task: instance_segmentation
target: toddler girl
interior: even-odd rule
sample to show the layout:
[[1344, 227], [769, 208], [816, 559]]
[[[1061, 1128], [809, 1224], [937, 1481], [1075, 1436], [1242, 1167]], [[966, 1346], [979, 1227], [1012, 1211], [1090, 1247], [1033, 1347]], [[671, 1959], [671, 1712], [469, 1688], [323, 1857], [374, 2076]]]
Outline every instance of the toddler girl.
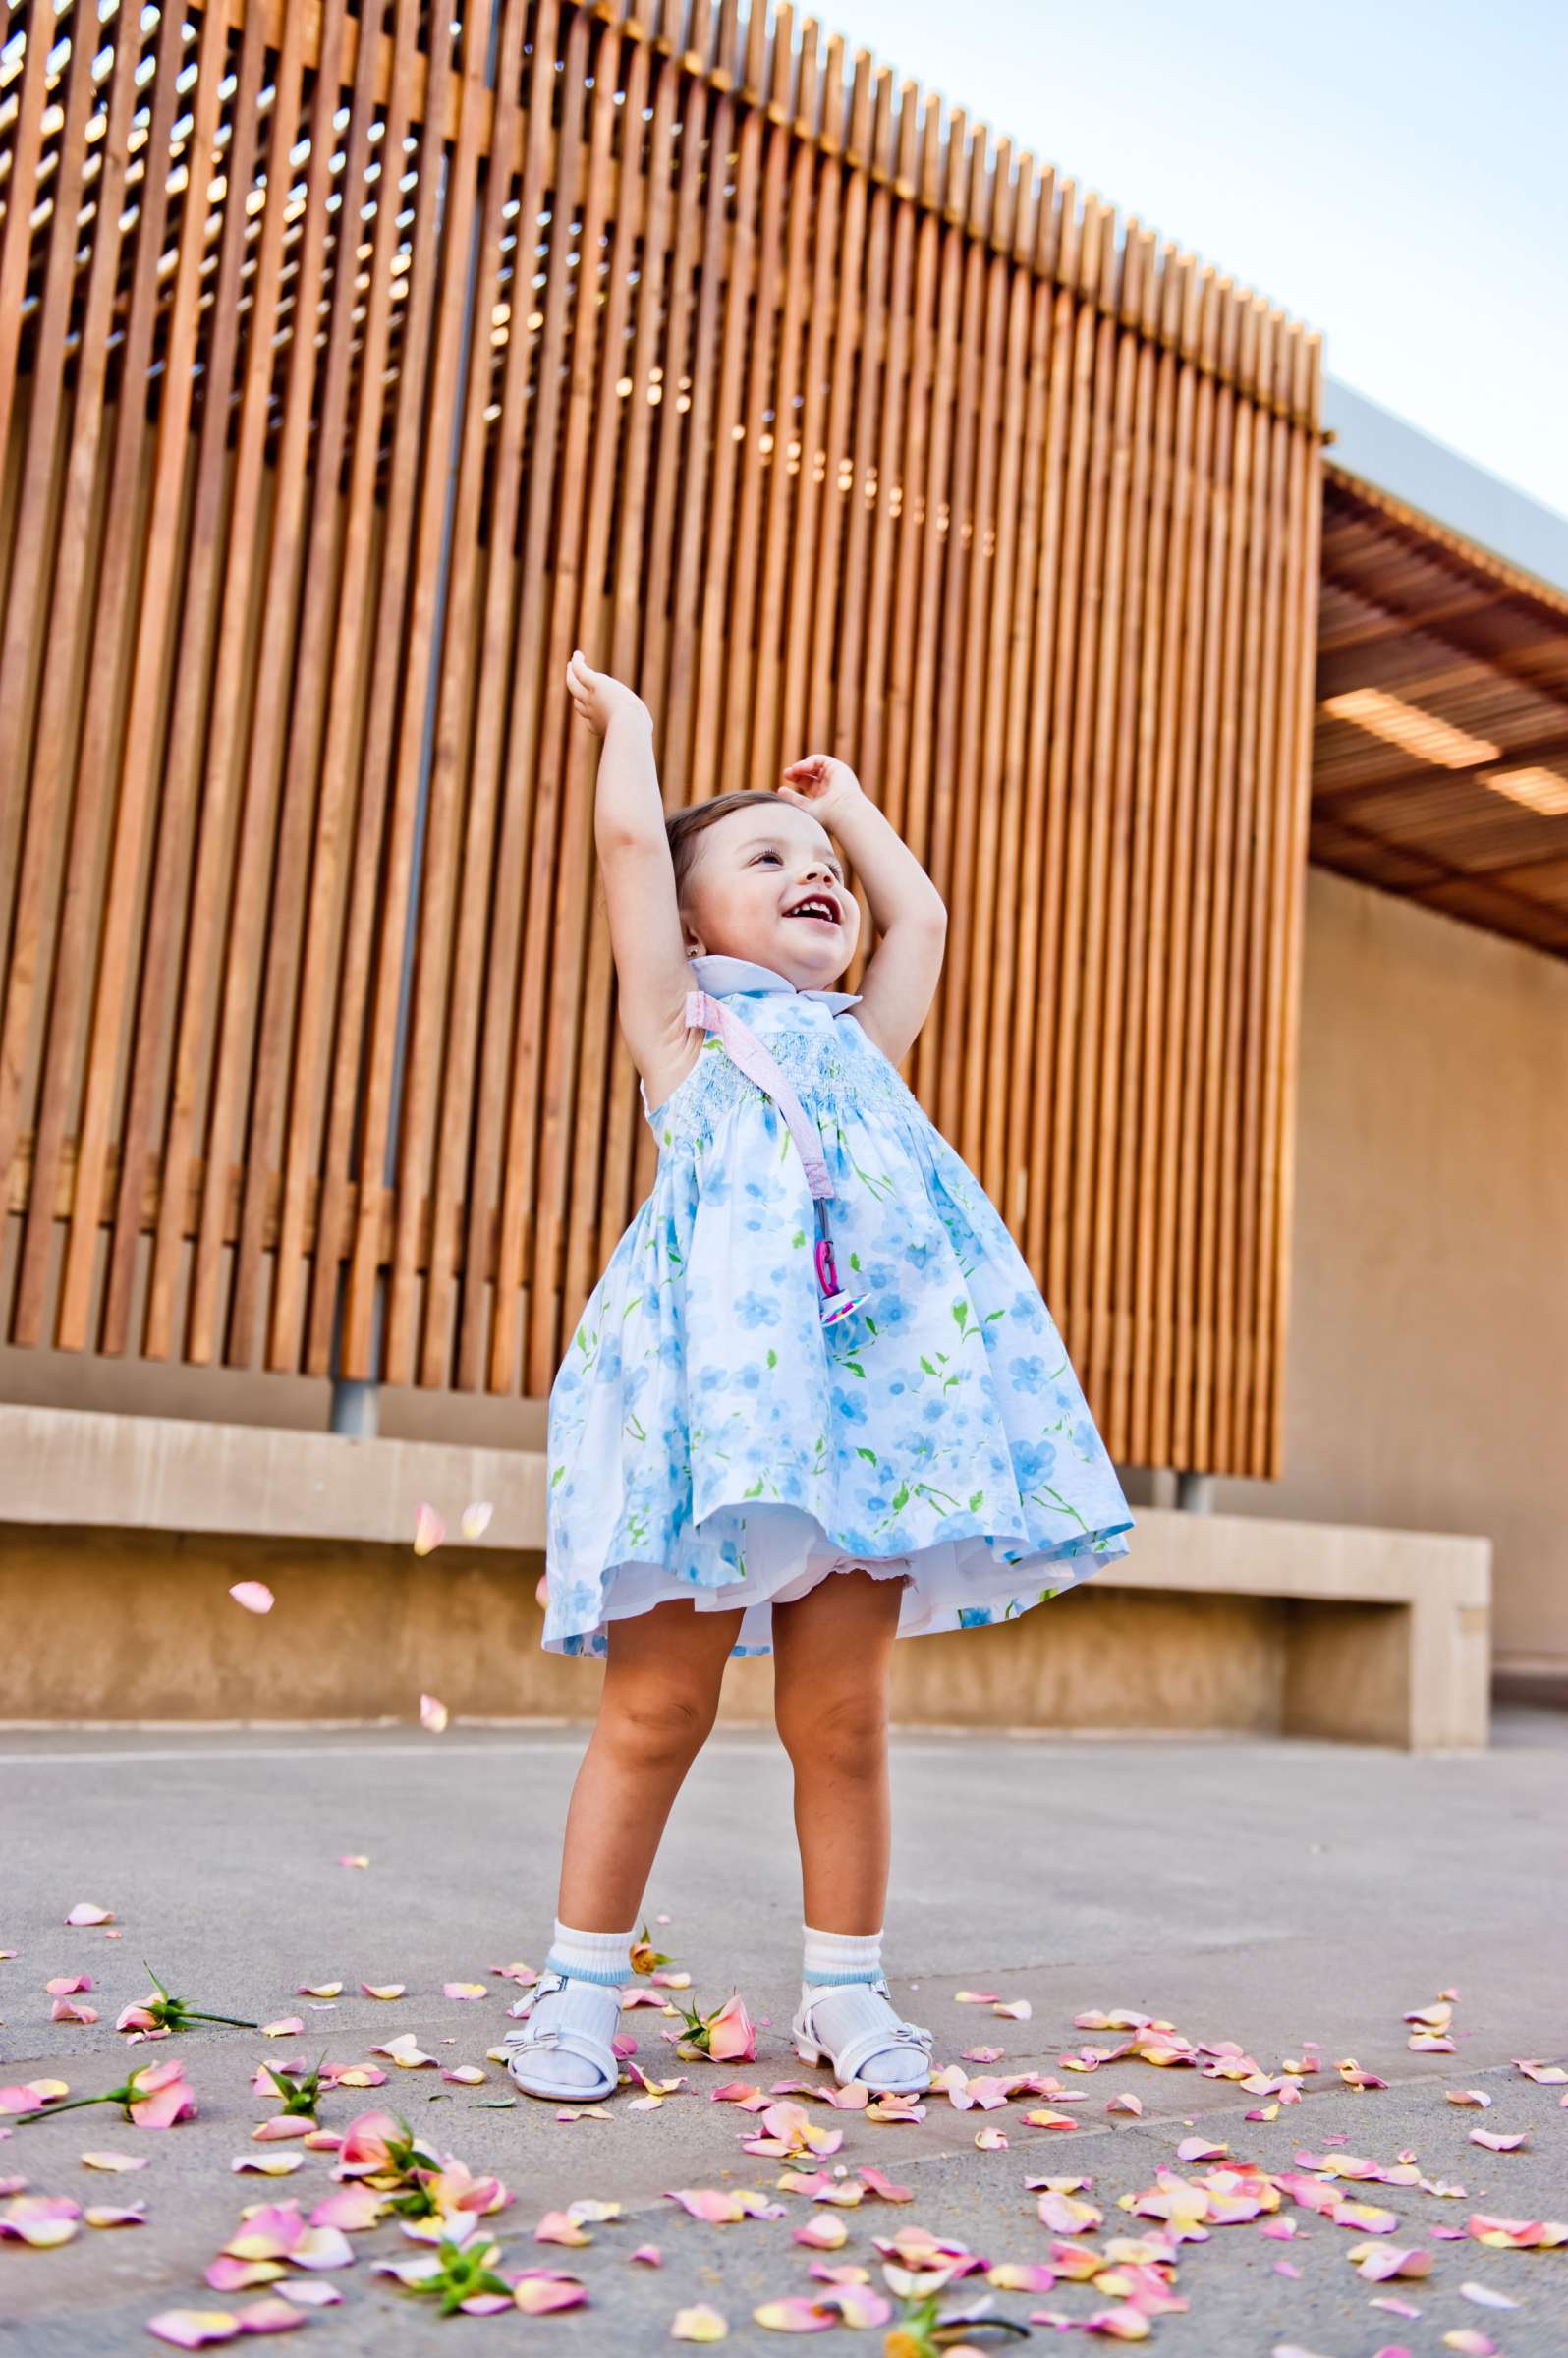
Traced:
[[[577, 712], [601, 739], [594, 820], [624, 1032], [660, 1151], [656, 1178], [587, 1306], [549, 1398], [546, 1650], [605, 1658], [600, 1712], [569, 1804], [554, 1939], [508, 2061], [517, 2085], [539, 2097], [591, 2102], [618, 2085], [612, 2045], [643, 1892], [672, 1801], [712, 1724], [726, 1657], [774, 1653], [776, 1725], [792, 1765], [805, 1917], [802, 1992], [792, 2030], [800, 2056], [879, 2091], [925, 2088], [931, 2036], [893, 2007], [880, 1956], [889, 1846], [887, 1701], [893, 1640], [1016, 1617], [1125, 1554], [1131, 1515], [1047, 1310], [1001, 1217], [897, 1073], [929, 1009], [943, 959], [946, 911], [927, 875], [841, 760], [815, 754], [790, 765], [777, 792], [733, 792], [664, 817], [646, 705], [575, 652], [566, 679]], [[834, 841], [863, 884], [879, 939], [857, 995], [833, 988], [855, 953], [861, 917]]]

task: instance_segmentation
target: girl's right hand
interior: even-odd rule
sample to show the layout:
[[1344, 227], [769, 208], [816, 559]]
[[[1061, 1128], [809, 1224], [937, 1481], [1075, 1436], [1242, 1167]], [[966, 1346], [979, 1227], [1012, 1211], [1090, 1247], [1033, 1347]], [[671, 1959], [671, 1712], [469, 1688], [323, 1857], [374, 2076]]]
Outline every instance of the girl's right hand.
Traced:
[[576, 649], [567, 668], [566, 683], [578, 713], [599, 737], [606, 734], [612, 718], [635, 718], [651, 731], [652, 719], [647, 706], [630, 687], [609, 675], [589, 668], [581, 649]]

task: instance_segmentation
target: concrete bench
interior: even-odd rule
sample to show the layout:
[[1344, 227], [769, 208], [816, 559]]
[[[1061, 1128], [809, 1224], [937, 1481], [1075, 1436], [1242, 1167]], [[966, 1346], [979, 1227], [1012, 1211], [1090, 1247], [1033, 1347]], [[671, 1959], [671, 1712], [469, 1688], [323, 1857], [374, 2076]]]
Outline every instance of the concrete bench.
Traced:
[[[581, 1715], [593, 1707], [594, 1667], [542, 1656], [534, 1592], [544, 1542], [545, 1461], [539, 1453], [0, 1403], [0, 1719], [394, 1720], [413, 1716], [420, 1689], [441, 1693], [457, 1713], [488, 1719]], [[1288, 1734], [1433, 1749], [1484, 1746], [1488, 1727], [1490, 1545], [1486, 1539], [1137, 1508], [1131, 1552], [1080, 1589], [1011, 1624], [924, 1639], [897, 1649], [893, 1712], [905, 1724], [1124, 1732]], [[751, 1721], [769, 1716], [770, 1664], [731, 1664], [723, 1716]], [[266, 1579], [279, 1604], [263, 1621], [238, 1611], [226, 1591], [240, 1577]], [[420, 1500], [444, 1516], [449, 1540], [432, 1556], [415, 1557], [411, 1544]], [[477, 1498], [494, 1505], [485, 1534], [463, 1541], [460, 1512]]]

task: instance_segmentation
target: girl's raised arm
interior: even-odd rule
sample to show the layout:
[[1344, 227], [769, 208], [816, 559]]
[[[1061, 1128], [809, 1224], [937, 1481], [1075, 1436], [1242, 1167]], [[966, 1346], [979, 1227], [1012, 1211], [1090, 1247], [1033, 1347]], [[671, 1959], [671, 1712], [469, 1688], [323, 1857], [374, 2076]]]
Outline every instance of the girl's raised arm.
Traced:
[[591, 669], [578, 649], [568, 665], [567, 682], [577, 711], [603, 740], [595, 790], [594, 832], [618, 982], [619, 1018], [632, 1058], [657, 1103], [662, 1080], [677, 1062], [688, 1034], [684, 1007], [692, 983], [653, 752], [651, 717], [644, 702], [621, 682]]

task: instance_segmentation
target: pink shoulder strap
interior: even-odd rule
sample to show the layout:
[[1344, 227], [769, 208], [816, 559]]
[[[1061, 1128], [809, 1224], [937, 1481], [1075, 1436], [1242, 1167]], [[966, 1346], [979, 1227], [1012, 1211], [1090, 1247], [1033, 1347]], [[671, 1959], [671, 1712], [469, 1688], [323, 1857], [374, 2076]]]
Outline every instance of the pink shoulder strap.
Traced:
[[834, 1192], [817, 1129], [768, 1048], [732, 1009], [708, 994], [693, 990], [686, 1000], [687, 1027], [716, 1032], [735, 1065], [777, 1102], [799, 1150], [812, 1196], [818, 1200], [830, 1198]]

